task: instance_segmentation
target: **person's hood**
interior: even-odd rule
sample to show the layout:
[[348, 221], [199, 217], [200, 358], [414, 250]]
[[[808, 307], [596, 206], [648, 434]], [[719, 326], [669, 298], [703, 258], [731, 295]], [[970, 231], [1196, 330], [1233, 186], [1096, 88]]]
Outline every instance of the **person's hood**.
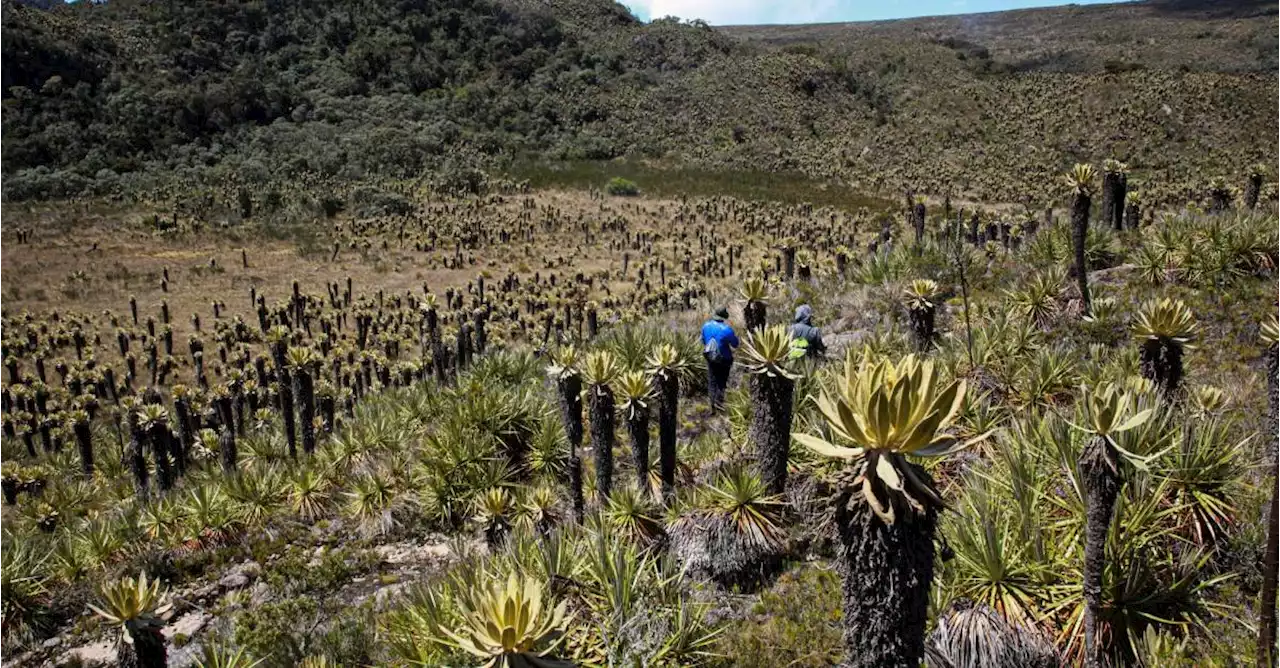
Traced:
[[812, 309], [809, 305], [805, 304], [798, 307], [795, 312], [794, 323], [811, 325], [812, 315]]

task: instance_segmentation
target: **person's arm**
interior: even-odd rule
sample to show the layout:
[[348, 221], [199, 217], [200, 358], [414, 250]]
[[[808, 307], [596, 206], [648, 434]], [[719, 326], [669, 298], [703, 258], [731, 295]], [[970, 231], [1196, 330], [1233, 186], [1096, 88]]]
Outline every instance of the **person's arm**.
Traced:
[[815, 351], [819, 353], [823, 353], [826, 351], [826, 347], [822, 337], [821, 329], [817, 328], [813, 328], [813, 341], [810, 342], [810, 347]]
[[732, 348], [737, 348], [741, 344], [735, 332], [731, 328], [728, 334], [727, 341]]

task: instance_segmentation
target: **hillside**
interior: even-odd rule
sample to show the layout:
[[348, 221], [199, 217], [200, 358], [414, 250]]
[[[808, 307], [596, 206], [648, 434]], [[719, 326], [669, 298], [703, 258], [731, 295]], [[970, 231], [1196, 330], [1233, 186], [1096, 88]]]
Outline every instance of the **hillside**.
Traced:
[[1185, 668], [1275, 665], [1280, 545], [1280, 321], [1275, 313], [1280, 237], [1275, 169], [1276, 151], [1275, 4], [1178, 1], [843, 25], [718, 28], [670, 19], [644, 24], [609, 0], [117, 0], [44, 9], [3, 0], [3, 225], [0, 236], [0, 480], [0, 667], [295, 668], [438, 666], [716, 668], [887, 666], [942, 668]]
[[624, 157], [662, 167], [801, 173], [872, 194], [895, 194], [906, 188], [1008, 202], [1041, 197], [1070, 162], [1118, 157], [1134, 167], [1132, 179], [1157, 200], [1197, 193], [1212, 176], [1240, 177], [1251, 162], [1276, 162], [1276, 15], [1274, 3], [1138, 3], [845, 25], [713, 28], [670, 20], [641, 25], [617, 3], [599, 0], [549, 4], [529, 0], [372, 3], [354, 5], [327, 0], [237, 3], [115, 1], [102, 5], [41, 10], [4, 3], [4, 193], [9, 200], [114, 192], [162, 182], [291, 179], [307, 174], [353, 179], [456, 172], [465, 166], [496, 170], [517, 162], [601, 161]]

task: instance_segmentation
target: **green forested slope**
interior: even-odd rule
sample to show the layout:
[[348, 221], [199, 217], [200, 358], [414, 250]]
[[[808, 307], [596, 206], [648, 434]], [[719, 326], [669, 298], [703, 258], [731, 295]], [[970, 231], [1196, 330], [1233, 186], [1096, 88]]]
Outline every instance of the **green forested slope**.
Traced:
[[847, 25], [713, 28], [668, 20], [641, 25], [615, 2], [594, 0], [549, 4], [528, 0], [212, 2], [202, 0], [162, 3], [115, 0], [105, 5], [67, 7], [51, 12], [3, 4], [4, 188], [8, 198], [63, 196], [88, 191], [108, 192], [156, 179], [293, 178], [306, 174], [403, 177], [476, 165], [496, 170], [514, 160], [646, 159], [659, 166], [799, 172], [890, 195], [905, 188], [1010, 201], [1040, 199], [1066, 165], [1115, 156], [1129, 162], [1149, 195], [1199, 189], [1214, 175], [1238, 180], [1250, 162], [1276, 162], [1276, 14], [1271, 4], [1141, 3]]

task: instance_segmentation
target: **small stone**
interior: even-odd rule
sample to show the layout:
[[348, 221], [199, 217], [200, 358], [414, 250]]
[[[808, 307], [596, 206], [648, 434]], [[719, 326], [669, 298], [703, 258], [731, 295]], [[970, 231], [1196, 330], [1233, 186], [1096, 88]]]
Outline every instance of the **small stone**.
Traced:
[[236, 572], [232, 572], [222, 577], [218, 583], [223, 589], [230, 590], [243, 588], [249, 584], [249, 578], [244, 574]]
[[209, 583], [198, 587], [193, 588], [184, 598], [200, 601], [207, 600], [217, 594], [219, 589], [220, 583]]
[[250, 604], [256, 605], [270, 601], [270, 587], [264, 582], [258, 582], [250, 591]]
[[182, 635], [190, 638], [200, 631], [211, 619], [211, 615], [198, 611], [193, 611], [181, 617], [165, 627], [162, 631], [166, 638], [172, 639], [175, 635]]

